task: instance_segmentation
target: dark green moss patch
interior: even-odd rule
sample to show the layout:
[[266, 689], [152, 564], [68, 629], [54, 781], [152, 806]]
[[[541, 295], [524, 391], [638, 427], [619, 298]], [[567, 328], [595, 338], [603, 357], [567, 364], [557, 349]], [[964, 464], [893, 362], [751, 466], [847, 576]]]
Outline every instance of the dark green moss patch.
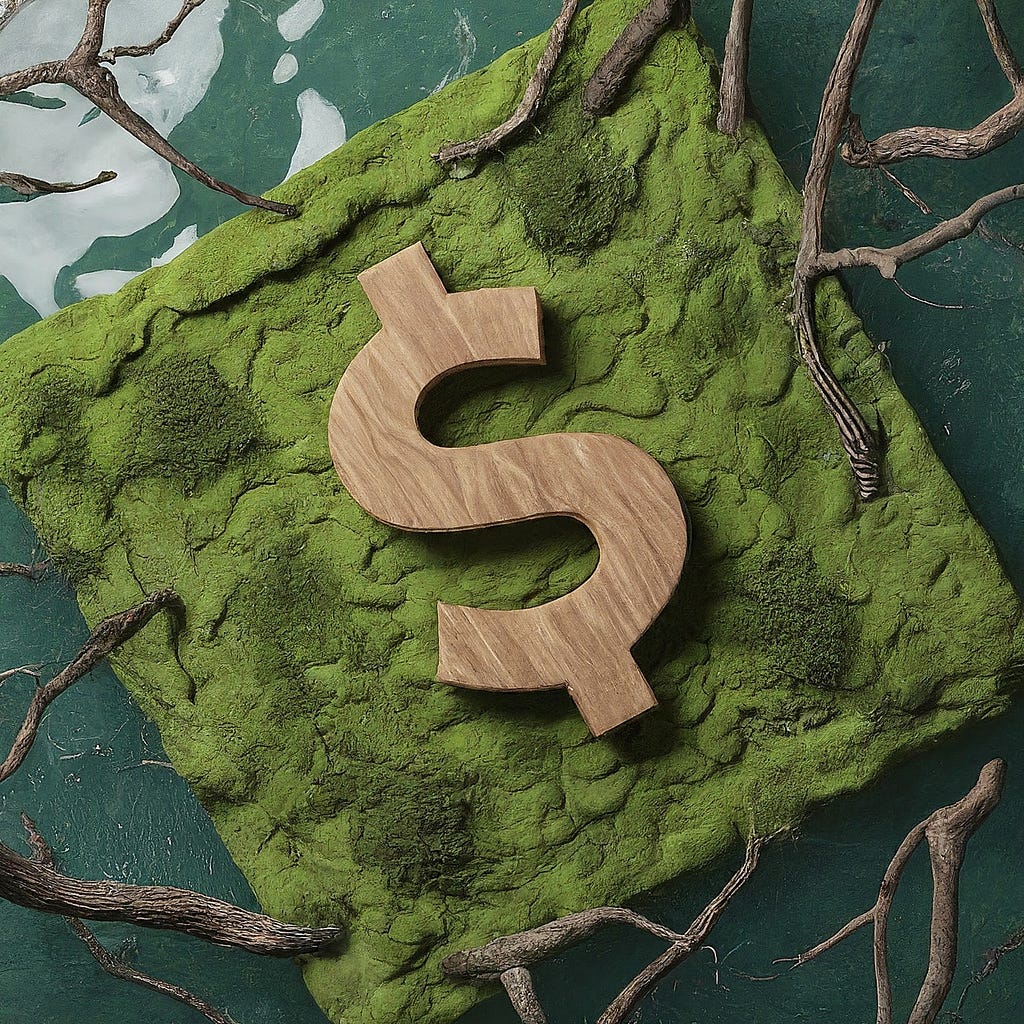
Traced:
[[755, 568], [746, 579], [743, 587], [748, 613], [746, 631], [763, 665], [763, 679], [772, 684], [801, 683], [829, 691], [843, 684], [851, 643], [851, 615], [848, 602], [836, 585], [823, 579], [810, 552], [787, 546], [761, 555]]
[[359, 861], [369, 868], [383, 871], [392, 889], [412, 896], [431, 890], [447, 895], [466, 895], [467, 888], [462, 873], [472, 859], [473, 841], [470, 825], [470, 799], [468, 791], [443, 772], [427, 773], [421, 769], [406, 771], [386, 781], [372, 780], [361, 794], [354, 826], [354, 850]]
[[526, 146], [519, 146], [510, 153], [504, 164], [509, 186], [530, 236], [542, 250], [552, 255], [569, 255], [585, 258], [607, 243], [624, 208], [635, 200], [638, 189], [635, 171], [624, 163], [624, 155], [615, 153], [599, 127], [566, 104], [559, 112], [544, 119], [538, 127], [538, 135]]
[[153, 473], [179, 482], [186, 493], [192, 493], [204, 480], [212, 478], [225, 469], [237, 466], [241, 460], [258, 450], [265, 441], [261, 417], [250, 392], [228, 383], [208, 358], [185, 355], [165, 357], [154, 365], [130, 374], [128, 379], [137, 385], [142, 396], [134, 472]]

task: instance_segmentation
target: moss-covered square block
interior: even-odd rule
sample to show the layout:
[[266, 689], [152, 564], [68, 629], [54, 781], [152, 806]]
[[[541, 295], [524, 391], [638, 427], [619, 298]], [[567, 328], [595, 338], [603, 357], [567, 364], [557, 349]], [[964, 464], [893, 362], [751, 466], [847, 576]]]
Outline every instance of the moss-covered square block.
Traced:
[[[583, 907], [618, 901], [720, 854], [738, 833], [792, 821], [808, 803], [865, 784], [895, 757], [1007, 704], [1021, 658], [1020, 608], [989, 540], [973, 519], [835, 285], [822, 287], [819, 316], [830, 357], [857, 404], [886, 425], [888, 496], [860, 506], [835, 429], [797, 360], [785, 310], [799, 202], [756, 126], [732, 140], [715, 132], [716, 97], [707, 55], [690, 31], [662, 37], [615, 114], [590, 124], [579, 116], [579, 88], [636, 4], [603, 0], [580, 14], [539, 130], [468, 176], [449, 177], [430, 156], [443, 142], [476, 135], [513, 107], [540, 49], [537, 40], [402, 114], [373, 127], [275, 192], [302, 209], [294, 221], [249, 212], [111, 296], [78, 304], [26, 331], [0, 348], [0, 474], [72, 580], [90, 622], [168, 583], [180, 591], [188, 614], [179, 632], [157, 622], [123, 651], [116, 664], [270, 913], [305, 922], [347, 921], [348, 948], [304, 968], [313, 994], [336, 1022], [448, 1022], [477, 995], [440, 976], [445, 953]], [[618, 433], [651, 453], [667, 470], [692, 515], [692, 554], [675, 598], [635, 650], [661, 707], [608, 740], [593, 741], [567, 696], [472, 693], [436, 683], [436, 601], [515, 609], [575, 588], [595, 565], [593, 542], [581, 525], [556, 520], [467, 534], [409, 535], [376, 523], [347, 496], [330, 464], [326, 435], [329, 402], [346, 365], [379, 326], [354, 275], [416, 240], [422, 239], [450, 290], [501, 285], [536, 286], [544, 303], [548, 366], [475, 370], [447, 381], [424, 407], [425, 430], [440, 443], [463, 444], [560, 430]]]

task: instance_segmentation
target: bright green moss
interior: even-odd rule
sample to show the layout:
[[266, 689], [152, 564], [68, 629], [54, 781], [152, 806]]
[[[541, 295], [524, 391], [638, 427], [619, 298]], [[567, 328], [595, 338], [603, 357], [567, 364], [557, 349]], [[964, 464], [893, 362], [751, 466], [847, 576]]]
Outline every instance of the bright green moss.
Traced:
[[[855, 400], [886, 425], [889, 496], [861, 506], [834, 426], [799, 362], [785, 314], [799, 203], [756, 126], [727, 139], [715, 131], [716, 97], [704, 52], [688, 31], [662, 37], [614, 115], [586, 124], [575, 106], [585, 79], [638, 2], [599, 0], [576, 16], [572, 55], [558, 71], [541, 130], [455, 179], [430, 158], [443, 142], [476, 136], [514, 108], [542, 44], [537, 40], [407, 112], [371, 128], [276, 191], [302, 209], [290, 222], [257, 211], [235, 219], [112, 296], [74, 306], [0, 347], [0, 472], [52, 551], [61, 554], [91, 623], [161, 585], [175, 584], [188, 611], [170, 647], [168, 629], [156, 621], [124, 649], [116, 664], [270, 913], [318, 924], [335, 916], [349, 926], [344, 952], [303, 964], [310, 990], [338, 1024], [444, 1024], [480, 994], [443, 980], [439, 962], [448, 952], [587, 906], [620, 902], [721, 854], [743, 829], [772, 829], [799, 819], [808, 804], [867, 783], [896, 758], [1006, 704], [1021, 680], [1020, 606], [995, 556], [835, 284], [822, 285], [817, 306], [826, 351]], [[690, 557], [677, 593], [634, 650], [661, 703], [654, 712], [609, 738], [593, 741], [566, 693], [504, 694], [437, 685], [436, 601], [517, 609], [570, 591], [592, 572], [598, 552], [581, 524], [547, 520], [464, 534], [406, 534], [373, 521], [337, 482], [325, 441], [329, 401], [347, 364], [380, 326], [354, 275], [412, 242], [423, 241], [450, 290], [500, 285], [536, 286], [544, 306], [545, 367], [493, 367], [450, 377], [424, 405], [424, 428], [436, 442], [459, 445], [559, 431], [605, 431], [631, 439], [661, 462], [690, 510]]]

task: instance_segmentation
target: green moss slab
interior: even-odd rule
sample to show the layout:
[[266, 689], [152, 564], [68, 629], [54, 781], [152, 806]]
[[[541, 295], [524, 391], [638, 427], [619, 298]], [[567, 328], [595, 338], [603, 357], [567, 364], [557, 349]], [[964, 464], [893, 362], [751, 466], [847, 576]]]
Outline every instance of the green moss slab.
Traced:
[[[176, 633], [162, 620], [132, 641], [116, 664], [269, 911], [296, 921], [349, 923], [348, 948], [304, 967], [311, 990], [334, 1022], [449, 1022], [478, 995], [441, 977], [445, 953], [583, 907], [619, 901], [721, 855], [740, 833], [797, 819], [808, 803], [866, 784], [894, 759], [1006, 704], [1019, 677], [1021, 609], [992, 549], [836, 287], [824, 286], [819, 311], [833, 364], [862, 408], [882, 418], [888, 438], [888, 498], [859, 506], [836, 432], [798, 362], [784, 312], [799, 203], [758, 129], [748, 125], [737, 142], [717, 134], [710, 58], [690, 33], [662, 38], [617, 113], [590, 126], [577, 115], [580, 85], [636, 4], [602, 0], [580, 15], [541, 130], [467, 177], [451, 178], [429, 156], [443, 142], [477, 134], [513, 106], [540, 48], [537, 40], [356, 139], [275, 192], [302, 207], [293, 222], [249, 212], [202, 239], [170, 265], [147, 272], [114, 296], [76, 304], [0, 348], [0, 473], [72, 580], [90, 622], [170, 583], [183, 595], [188, 617]], [[580, 525], [557, 520], [466, 534], [412, 535], [377, 524], [348, 498], [330, 465], [325, 434], [330, 398], [348, 362], [379, 326], [354, 275], [421, 238], [451, 290], [497, 285], [535, 285], [544, 300], [548, 367], [495, 367], [453, 377], [426, 404], [426, 430], [442, 443], [461, 444], [554, 431], [606, 431], [629, 438], [662, 462], [690, 508], [693, 552], [676, 597], [635, 650], [662, 706], [612, 738], [593, 742], [566, 694], [504, 695], [462, 691], [436, 683], [436, 601], [515, 609], [575, 588], [596, 563], [591, 537]]]

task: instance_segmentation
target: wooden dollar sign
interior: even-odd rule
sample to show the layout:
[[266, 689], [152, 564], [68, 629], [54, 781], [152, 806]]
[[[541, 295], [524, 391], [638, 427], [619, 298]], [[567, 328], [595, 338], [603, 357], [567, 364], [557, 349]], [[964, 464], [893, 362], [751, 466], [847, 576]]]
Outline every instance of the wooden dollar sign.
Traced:
[[363, 272], [358, 278], [383, 326], [353, 360], [340, 381], [330, 412], [329, 443], [336, 471], [354, 499], [375, 518], [407, 531], [458, 531], [553, 516], [573, 516], [592, 530], [601, 552], [593, 575], [572, 593], [525, 611], [485, 610], [438, 603], [439, 681], [485, 690], [534, 690], [566, 686], [594, 735], [600, 735], [654, 707], [657, 701], [629, 651], [672, 595], [684, 563], [688, 532], [685, 514], [672, 483], [657, 462], [627, 440], [606, 434], [558, 433], [457, 448], [433, 446], [419, 431], [416, 415], [425, 392], [444, 377], [473, 365], [544, 363], [541, 309], [536, 289], [526, 287], [488, 289], [448, 294], [422, 245], [417, 243]]

